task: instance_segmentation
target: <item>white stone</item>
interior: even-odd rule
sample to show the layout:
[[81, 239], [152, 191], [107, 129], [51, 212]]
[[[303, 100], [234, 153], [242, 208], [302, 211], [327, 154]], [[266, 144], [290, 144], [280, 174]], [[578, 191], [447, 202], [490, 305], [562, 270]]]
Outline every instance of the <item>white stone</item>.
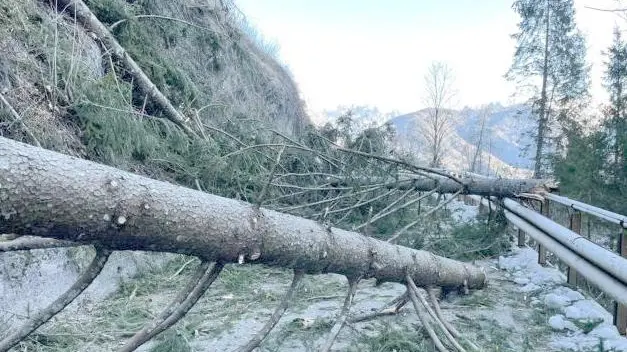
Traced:
[[525, 285], [529, 283], [529, 279], [522, 277], [517, 277], [513, 280], [516, 284], [521, 285]]
[[569, 289], [567, 293], [566, 294], [568, 298], [572, 301], [576, 301], [583, 300], [585, 297], [579, 292], [572, 290]]
[[583, 314], [581, 310], [577, 307], [573, 306], [570, 306], [565, 308], [564, 313], [567, 318], [572, 319], [578, 320], [579, 319], [583, 319]]
[[553, 330], [559, 331], [563, 331], [566, 327], [566, 322], [563, 317], [560, 313], [560, 315], [555, 315], [550, 317], [548, 321], [548, 323]]
[[619, 337], [619, 334], [617, 329], [615, 326], [607, 324], [601, 324], [601, 325], [597, 327], [589, 333], [589, 335], [598, 337], [606, 340], [610, 340], [615, 339]]
[[561, 309], [566, 306], [570, 305], [571, 301], [565, 296], [559, 295], [554, 293], [550, 293], [545, 296], [544, 301], [545, 305], [549, 308], [554, 309]]

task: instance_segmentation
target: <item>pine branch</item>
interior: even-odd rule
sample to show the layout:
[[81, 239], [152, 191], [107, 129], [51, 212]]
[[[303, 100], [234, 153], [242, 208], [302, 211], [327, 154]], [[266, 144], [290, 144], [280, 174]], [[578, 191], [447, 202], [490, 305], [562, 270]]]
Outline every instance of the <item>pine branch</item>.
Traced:
[[354, 296], [356, 292], [359, 279], [349, 279], [349, 289], [341, 312], [336, 322], [332, 328], [329, 336], [324, 345], [321, 349], [321, 352], [328, 352], [331, 348], [336, 338], [346, 322], [348, 314], [350, 310]]
[[23, 130], [30, 139], [33, 144], [38, 147], [42, 147], [38, 140], [30, 130], [21, 117], [8, 101], [7, 101], [2, 92], [0, 92], [0, 101], [5, 107], [8, 111], [13, 121], [19, 123], [22, 127]]
[[4, 242], [0, 241], [0, 252], [5, 252], [26, 250], [41, 249], [51, 248], [68, 247], [80, 246], [85, 245], [76, 242], [47, 238], [26, 236], [22, 236], [12, 240]]
[[424, 307], [420, 304], [417, 297], [419, 293], [413, 280], [410, 275], [406, 275], [407, 289], [411, 300], [419, 319], [423, 325], [423, 326], [434, 343], [436, 348], [440, 352], [448, 352], [437, 335], [434, 331], [427, 313], [424, 311]]
[[146, 325], [131, 338], [118, 352], [129, 352], [133, 351], [149, 340], [156, 336], [170, 327], [180, 320], [197, 302], [220, 274], [223, 268], [223, 264], [218, 262], [212, 264], [207, 261], [202, 261], [197, 268], [192, 278], [187, 285], [158, 317], [150, 323]]
[[134, 80], [143, 93], [151, 97], [154, 103], [160, 107], [167, 119], [171, 121], [180, 128], [192, 138], [198, 137], [197, 133], [192, 130], [186, 123], [187, 118], [176, 109], [167, 98], [150, 79], [141, 68], [122, 46], [118, 42], [105, 25], [94, 15], [86, 4], [81, 0], [58, 0], [58, 6], [62, 8], [79, 21], [81, 25], [98, 37], [108, 50], [127, 70], [132, 75]]
[[268, 322], [263, 326], [261, 330], [252, 337], [245, 346], [243, 346], [236, 351], [240, 352], [251, 352], [263, 341], [278, 322], [286, 310], [293, 297], [293, 296], [300, 281], [304, 275], [304, 272], [295, 270], [292, 282], [288, 290], [279, 305], [276, 309]]
[[96, 253], [92, 261], [85, 271], [69, 289], [47, 307], [37, 313], [28, 321], [24, 325], [14, 332], [0, 341], [0, 352], [5, 352], [19, 343], [39, 327], [48, 321], [67, 306], [87, 288], [100, 273], [107, 261], [111, 252], [107, 249], [100, 247], [96, 247]]

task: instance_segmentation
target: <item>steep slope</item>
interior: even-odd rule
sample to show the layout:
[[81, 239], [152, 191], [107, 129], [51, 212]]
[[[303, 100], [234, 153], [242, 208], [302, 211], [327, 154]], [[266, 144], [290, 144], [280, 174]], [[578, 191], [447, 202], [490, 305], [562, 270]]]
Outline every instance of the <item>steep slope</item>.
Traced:
[[[180, 135], [172, 125], [159, 118], [163, 112], [140, 91], [125, 68], [106, 51], [101, 42], [61, 9], [55, 9], [46, 1], [27, 0], [0, 4], [0, 76], [5, 97], [25, 123], [14, 123], [4, 108], [0, 114], [2, 135], [32, 143], [25, 130], [29, 129], [43, 147], [87, 157], [118, 166], [141, 169], [163, 170], [163, 165], [145, 165], [154, 158], [163, 159], [169, 150], [182, 154]], [[255, 129], [264, 124], [288, 133], [297, 133], [308, 121], [297, 88], [289, 73], [252, 34], [250, 27], [229, 1], [90, 0], [85, 2], [178, 110], [193, 124], [203, 124], [240, 134], [243, 125], [232, 122], [239, 120], [254, 121]]]
[[[265, 130], [274, 129], [293, 136], [309, 123], [296, 86], [289, 73], [263, 45], [229, 0], [84, 0], [91, 10], [195, 130], [203, 129], [207, 136], [192, 140], [174, 124], [163, 118], [164, 112], [139, 89], [130, 72], [107, 51], [102, 41], [74, 20], [71, 13], [53, 7], [55, 0], [0, 1], [0, 135], [149, 176], [231, 197], [238, 193], [242, 184], [255, 191], [256, 181], [249, 178], [255, 174], [257, 164], [245, 159], [224, 161], [221, 156], [247, 143], [263, 143]], [[0, 314], [0, 335], [13, 330], [21, 321], [66, 290], [92, 255], [89, 249], [80, 247], [45, 251], [2, 253], [0, 257], [0, 295], [3, 305]], [[92, 292], [81, 298], [80, 302], [99, 299], [117, 290], [119, 283], [145, 269], [158, 267], [173, 257], [162, 254], [146, 255], [130, 252], [119, 252], [112, 257]], [[0, 241], [7, 240], [0, 233]]]

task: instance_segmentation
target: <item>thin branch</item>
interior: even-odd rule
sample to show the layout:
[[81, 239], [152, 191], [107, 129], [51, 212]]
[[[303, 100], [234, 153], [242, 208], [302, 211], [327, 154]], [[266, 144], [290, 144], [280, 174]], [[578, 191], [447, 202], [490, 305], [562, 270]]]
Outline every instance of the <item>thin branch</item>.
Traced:
[[307, 173], [289, 173], [285, 174], [277, 175], [277, 179], [288, 177], [303, 177], [320, 176], [324, 176], [328, 178], [333, 178], [337, 179], [341, 181], [345, 178], [334, 174], [319, 172], [309, 172]]
[[338, 209], [331, 211], [329, 211], [329, 214], [332, 214], [346, 211], [358, 208], [362, 206], [373, 202], [390, 195], [398, 191], [397, 189], [392, 189], [392, 190], [375, 197], [362, 202], [360, 202], [351, 206]]
[[328, 199], [324, 199], [319, 201], [287, 207], [282, 208], [278, 208], [277, 211], [290, 211], [314, 206], [332, 202], [337, 200], [354, 197], [355, 196], [361, 194], [375, 191], [384, 187], [378, 186], [358, 191], [338, 196]]
[[390, 209], [391, 209], [412, 193], [416, 191], [414, 187], [409, 187], [408, 190], [395, 200], [387, 205], [387, 206], [374, 215], [372, 221], [376, 221], [377, 218], [386, 212]]
[[[340, 223], [350, 216], [352, 213], [356, 208], [353, 208], [348, 211], [344, 213], [344, 215], [336, 222], [339, 223]], [[358, 201], [358, 203], [364, 201], [366, 198], [368, 194], [369, 193], [364, 193], [360, 198]], [[338, 203], [334, 204], [331, 206], [333, 207]]]
[[463, 189], [461, 189], [455, 193], [448, 199], [447, 199], [443, 202], [442, 202], [432, 209], [425, 213], [424, 214], [425, 217], [432, 214], [446, 205], [452, 202], [457, 196], [463, 192]]
[[97, 246], [96, 253], [92, 261], [85, 271], [69, 289], [47, 307], [37, 313], [21, 327], [13, 333], [0, 341], [0, 352], [6, 352], [28, 336], [39, 327], [48, 321], [67, 306], [87, 288], [90, 284], [100, 273], [107, 261], [111, 252], [110, 250]]
[[[337, 168], [339, 168], [338, 164], [346, 165], [345, 164], [345, 162], [335, 158], [333, 158], [322, 153], [318, 151], [312, 150], [311, 151], [313, 152], [323, 160], [324, 160], [331, 165]], [[302, 147], [307, 148], [306, 146], [301, 143], [299, 143], [291, 138], [275, 130], [271, 129], [270, 132], [274, 133], [295, 145]]]
[[334, 143], [335, 148], [340, 151], [378, 160], [403, 166], [415, 171], [423, 171], [445, 177], [450, 179], [460, 184], [460, 185], [464, 185], [462, 180], [446, 172], [433, 168], [419, 166], [403, 161], [391, 158], [386, 157], [363, 152], [342, 147]]
[[[371, 222], [377, 221], [389, 215], [408, 207], [430, 196], [439, 190], [436, 188], [421, 196], [420, 196], [386, 212], [383, 212], [390, 207], [389, 206], [384, 209], [372, 218]], [[362, 224], [355, 228], [355, 230], [362, 228], [366, 224]], [[396, 201], [391, 204], [394, 204], [398, 201]], [[401, 198], [398, 200], [402, 200], [402, 196]]]
[[435, 324], [443, 333], [449, 342], [460, 352], [467, 352], [459, 343], [456, 339], [446, 327], [443, 322], [430, 306], [413, 282], [409, 284], [412, 285], [412, 289], [416, 292], [416, 296], [427, 311], [432, 320], [436, 323]]
[[622, 8], [608, 9], [598, 8], [585, 5], [584, 8], [593, 10], [597, 11], [608, 12], [627, 12], [627, 8]]
[[185, 289], [180, 292], [177, 296], [159, 316], [136, 333], [118, 352], [129, 352], [133, 351], [152, 338], [169, 328], [181, 319], [196, 303], [219, 275], [222, 270], [224, 265], [218, 262], [212, 264], [207, 261], [202, 261], [197, 268], [192, 278]]
[[401, 235], [411, 228], [418, 224], [423, 218], [433, 213], [452, 201], [458, 195], [464, 190], [462, 188], [451, 197], [425, 213], [420, 215], [417, 219], [408, 224], [397, 232], [391, 237], [386, 241], [391, 243], [397, 239]]
[[381, 316], [394, 315], [398, 314], [401, 308], [404, 307], [409, 300], [409, 295], [407, 289], [403, 294], [397, 297], [383, 306], [375, 312], [365, 314], [351, 318], [347, 321], [350, 323], [356, 323], [364, 321], [373, 319]]
[[21, 117], [8, 101], [0, 91], [0, 101], [7, 109], [10, 115], [13, 120], [21, 125], [23, 130], [27, 135], [31, 139], [32, 143], [38, 147], [42, 147], [40, 143], [27, 126], [24, 122]]
[[275, 326], [283, 315], [292, 299], [298, 285], [298, 284], [304, 275], [304, 271], [294, 271], [292, 283], [279, 305], [276, 309], [268, 322], [263, 327], [263, 328], [252, 337], [245, 346], [240, 347], [237, 351], [240, 352], [251, 352], [260, 344]]
[[354, 188], [350, 187], [336, 187], [332, 186], [328, 187], [308, 187], [289, 184], [281, 184], [271, 183], [272, 186], [284, 188], [295, 189], [303, 190], [316, 191], [323, 191], [344, 190], [351, 190]]
[[[262, 144], [250, 145], [224, 155], [220, 158], [224, 159], [252, 150], [260, 148], [275, 147], [284, 147], [294, 149], [301, 150], [313, 153], [319, 155], [320, 153], [308, 147], [299, 145], [290, 145], [282, 143], [268, 143]], [[337, 166], [332, 164], [333, 166]]]
[[424, 309], [419, 302], [417, 296], [420, 293], [414, 289], [415, 285], [413, 280], [409, 274], [406, 274], [407, 288], [409, 295], [412, 302], [415, 310], [417, 314], [425, 329], [434, 343], [438, 351], [443, 352], [448, 352], [435, 332], [432, 327], [429, 319], [427, 314]]
[[354, 296], [356, 292], [358, 283], [360, 279], [358, 278], [356, 279], [349, 279], [349, 290], [344, 303], [341, 313], [332, 329], [328, 338], [321, 350], [321, 352], [328, 352], [331, 348], [337, 336], [346, 322], [348, 314], [350, 310]]
[[80, 243], [69, 241], [52, 239], [52, 238], [33, 237], [29, 236], [23, 236], [12, 240], [4, 242], [0, 241], [0, 252], [5, 252], [25, 250], [42, 249], [51, 248], [68, 247], [81, 246], [86, 245]]
[[[133, 19], [150, 18], [163, 19], [178, 22], [203, 30], [218, 34], [225, 35], [223, 33], [210, 29], [211, 28], [201, 26], [185, 20], [172, 17], [165, 16], [159, 15], [136, 15], [131, 17], [135, 18]], [[129, 20], [127, 19], [123, 19], [116, 22], [109, 26], [109, 31], [114, 29], [121, 24]]]
[[[460, 333], [444, 318], [434, 290], [435, 289], [431, 288], [427, 290], [427, 291], [432, 305], [434, 309], [435, 313], [437, 317], [443, 325], [450, 333], [454, 337], [458, 339], [462, 337]], [[480, 351], [480, 349], [473, 343], [467, 339], [465, 339], [466, 343], [475, 351]]]
[[264, 184], [264, 186], [259, 195], [256, 206], [257, 208], [261, 207], [262, 204], [266, 195], [268, 187], [271, 183], [274, 178], [275, 173], [278, 165], [279, 165], [284, 151], [285, 151], [286, 147], [287, 146], [282, 146], [282, 147], [278, 154], [276, 158], [276, 160], [270, 172], [270, 174], [268, 178], [268, 182]]

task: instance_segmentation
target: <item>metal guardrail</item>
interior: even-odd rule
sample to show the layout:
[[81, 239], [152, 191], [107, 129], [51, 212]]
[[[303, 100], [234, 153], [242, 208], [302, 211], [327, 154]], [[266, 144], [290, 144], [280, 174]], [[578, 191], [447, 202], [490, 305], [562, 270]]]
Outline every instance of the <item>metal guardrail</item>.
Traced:
[[[542, 214], [526, 207], [511, 199], [504, 199], [500, 204], [504, 209], [505, 215], [509, 222], [518, 228], [519, 232], [518, 241], [519, 246], [525, 246], [525, 233], [533, 238], [538, 244], [538, 261], [541, 265], [546, 263], [546, 250], [555, 254], [558, 258], [569, 266], [568, 273], [568, 283], [576, 286], [579, 275], [595, 285], [615, 300], [614, 322], [622, 336], [627, 335], [627, 217], [596, 207], [564, 197], [551, 194], [545, 194], [542, 203]], [[581, 231], [581, 213], [588, 214], [621, 226], [621, 232], [619, 239], [618, 254], [598, 245], [579, 235]], [[572, 208], [577, 211], [571, 219], [569, 229], [553, 221], [549, 217], [549, 200]], [[495, 202], [476, 196], [468, 196], [486, 206], [496, 207]]]
[[548, 193], [542, 196], [552, 201], [572, 208], [594, 216], [613, 223], [617, 224], [621, 226], [625, 229], [627, 229], [627, 216], [611, 212], [604, 209], [589, 205], [585, 203], [570, 199], [566, 197], [560, 196], [553, 194]]

